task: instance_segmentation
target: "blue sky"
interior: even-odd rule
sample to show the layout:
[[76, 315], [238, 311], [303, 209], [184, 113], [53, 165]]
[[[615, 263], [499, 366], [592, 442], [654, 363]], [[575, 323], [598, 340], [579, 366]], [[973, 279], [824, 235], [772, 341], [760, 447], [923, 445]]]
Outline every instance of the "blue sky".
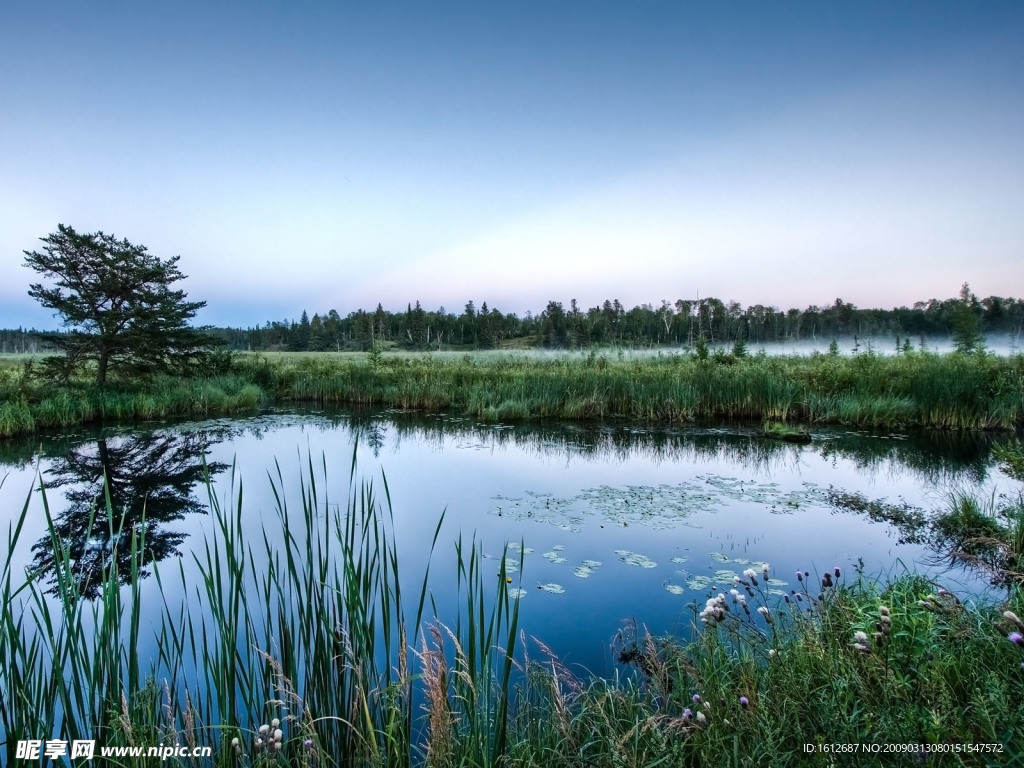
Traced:
[[55, 321], [25, 295], [33, 276], [21, 256], [60, 223], [128, 238], [165, 257], [180, 254], [189, 297], [209, 302], [203, 321], [244, 326], [326, 309], [403, 308], [410, 300], [458, 311], [468, 298], [519, 313], [576, 297], [584, 307], [615, 297], [627, 305], [700, 296], [801, 307], [843, 298], [860, 306], [890, 306], [955, 294], [964, 280], [980, 295], [1024, 295], [1024, 5], [1018, 2], [706, 3], [228, 3], [37, 2], [0, 7], [0, 325], [54, 326]]

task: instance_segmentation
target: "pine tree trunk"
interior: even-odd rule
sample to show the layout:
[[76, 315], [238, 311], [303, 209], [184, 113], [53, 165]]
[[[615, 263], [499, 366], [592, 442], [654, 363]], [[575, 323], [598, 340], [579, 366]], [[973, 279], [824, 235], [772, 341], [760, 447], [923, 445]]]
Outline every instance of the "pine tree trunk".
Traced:
[[106, 350], [102, 350], [100, 354], [98, 361], [96, 384], [101, 387], [105, 384], [109, 359], [109, 352]]

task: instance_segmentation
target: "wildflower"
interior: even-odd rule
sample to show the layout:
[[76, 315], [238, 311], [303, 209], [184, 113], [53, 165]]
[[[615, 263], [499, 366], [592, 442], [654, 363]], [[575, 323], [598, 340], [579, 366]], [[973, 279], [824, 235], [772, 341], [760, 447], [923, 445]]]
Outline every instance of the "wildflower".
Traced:
[[880, 645], [882, 640], [890, 634], [892, 627], [892, 620], [888, 610], [885, 606], [880, 606], [880, 621], [876, 623], [876, 640]]
[[306, 748], [312, 748], [313, 744], [313, 743], [312, 739], [306, 739], [303, 743]]
[[697, 712], [696, 716], [696, 720], [699, 725], [703, 725], [706, 723], [706, 719], [705, 715], [701, 712]]
[[268, 725], [264, 724], [259, 727], [258, 731], [261, 736], [266, 735], [269, 731], [270, 729]]
[[692, 713], [690, 709], [686, 707], [682, 714], [682, 718], [684, 722], [688, 722], [692, 717]]
[[841, 571], [840, 567], [836, 566], [835, 566], [833, 570], [835, 577], [838, 578], [841, 576]]
[[784, 601], [788, 604], [791, 602], [790, 597], [787, 593], [785, 596], [784, 594]]
[[769, 577], [769, 565], [765, 562], [762, 566], [762, 575], [764, 580], [767, 581]]
[[278, 742], [282, 741], [283, 735], [283, 731], [279, 728], [274, 731], [274, 739]]
[[769, 649], [768, 654], [770, 658], [777, 658], [778, 656], [778, 651], [775, 649]]
[[743, 708], [747, 708], [749, 705], [749, 701], [747, 697], [745, 696], [741, 696], [739, 700], [740, 704]]
[[277, 729], [280, 725], [280, 721], [278, 718], [274, 718], [271, 722], [271, 727]]
[[796, 572], [796, 577], [799, 582], [803, 582], [803, 573], [799, 571]]
[[757, 609], [759, 614], [761, 614], [768, 623], [772, 623], [773, 620], [769, 609], [765, 606], [761, 606]]
[[854, 641], [853, 646], [859, 651], [866, 653], [872, 653], [868, 642], [868, 638], [866, 633], [862, 631], [856, 631], [854, 637]]
[[1008, 639], [1013, 643], [1019, 645], [1024, 645], [1024, 636], [1019, 632], [1012, 632], [1008, 635]]
[[755, 585], [757, 585], [756, 572], [752, 569], [746, 569], [742, 574], [748, 579]]
[[701, 702], [701, 698], [698, 693], [697, 695], [696, 692], [692, 697], [692, 699], [693, 703], [698, 704]]

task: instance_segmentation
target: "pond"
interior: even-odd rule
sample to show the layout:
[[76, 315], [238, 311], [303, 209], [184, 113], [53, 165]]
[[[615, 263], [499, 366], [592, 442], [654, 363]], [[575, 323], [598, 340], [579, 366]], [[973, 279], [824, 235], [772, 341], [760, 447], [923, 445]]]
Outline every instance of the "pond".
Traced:
[[[420, 584], [438, 520], [445, 517], [430, 564], [430, 592], [440, 620], [457, 614], [455, 541], [474, 542], [496, 578], [504, 556], [513, 594], [520, 596], [520, 627], [568, 663], [602, 676], [614, 672], [609, 641], [626, 619], [659, 633], [688, 634], [710, 591], [730, 589], [735, 575], [770, 564], [771, 579], [761, 587], [779, 596], [797, 587], [795, 572], [806, 570], [812, 582], [838, 566], [851, 579], [859, 569], [871, 578], [913, 569], [942, 577], [944, 584], [972, 594], [987, 588], [976, 574], [948, 569], [923, 545], [902, 542], [898, 529], [830, 503], [830, 488], [933, 510], [942, 506], [952, 491], [967, 487], [997, 493], [1004, 489], [988, 458], [993, 436], [943, 433], [872, 434], [833, 429], [812, 430], [812, 443], [797, 445], [764, 439], [750, 426], [722, 425], [672, 429], [621, 424], [483, 424], [450, 416], [376, 410], [297, 410], [266, 413], [250, 418], [104, 430], [3, 444], [0, 450], [4, 518], [15, 518], [28, 498], [29, 514], [15, 564], [52, 572], [53, 557], [38, 480], [41, 476], [55, 531], [70, 546], [77, 574], [92, 573], [115, 552], [127, 562], [128, 548], [116, 546], [109, 520], [91, 517], [106, 475], [112, 508], [136, 526], [145, 518], [147, 557], [199, 579], [195, 557], [211, 530], [205, 473], [212, 477], [212, 492], [225, 502], [240, 483], [245, 495], [243, 526], [250, 537], [281, 535], [271, 477], [285, 499], [299, 499], [301, 479], [311, 471], [326, 485], [317, 495], [324, 510], [347, 500], [354, 459], [356, 481], [373, 481], [379, 499], [390, 498], [403, 577]], [[164, 601], [184, 600], [184, 595], [159, 595], [155, 579], [143, 586], [144, 626], [159, 624]], [[98, 597], [98, 586], [83, 587], [87, 597]]]

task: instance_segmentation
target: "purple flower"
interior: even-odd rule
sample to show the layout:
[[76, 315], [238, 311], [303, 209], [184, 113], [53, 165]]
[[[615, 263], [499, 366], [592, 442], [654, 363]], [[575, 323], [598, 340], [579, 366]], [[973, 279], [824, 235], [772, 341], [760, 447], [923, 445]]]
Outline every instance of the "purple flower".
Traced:
[[796, 572], [796, 577], [799, 582], [803, 582], [803, 573], [799, 571]]
[[749, 706], [749, 701], [747, 697], [743, 696], [741, 696], [739, 700], [741, 706], [745, 708]]
[[687, 723], [692, 717], [692, 713], [690, 709], [686, 707], [682, 714], [682, 719]]
[[693, 694], [692, 699], [693, 703], [698, 704], [701, 702], [701, 697], [697, 694]]
[[314, 745], [312, 739], [306, 739], [304, 742], [304, 746], [308, 748], [310, 748]]
[[841, 576], [841, 571], [840, 567], [836, 566], [835, 568], [834, 566], [834, 573], [837, 578]]
[[1019, 632], [1012, 632], [1008, 635], [1008, 639], [1013, 643], [1019, 645], [1024, 645], [1024, 636]]

